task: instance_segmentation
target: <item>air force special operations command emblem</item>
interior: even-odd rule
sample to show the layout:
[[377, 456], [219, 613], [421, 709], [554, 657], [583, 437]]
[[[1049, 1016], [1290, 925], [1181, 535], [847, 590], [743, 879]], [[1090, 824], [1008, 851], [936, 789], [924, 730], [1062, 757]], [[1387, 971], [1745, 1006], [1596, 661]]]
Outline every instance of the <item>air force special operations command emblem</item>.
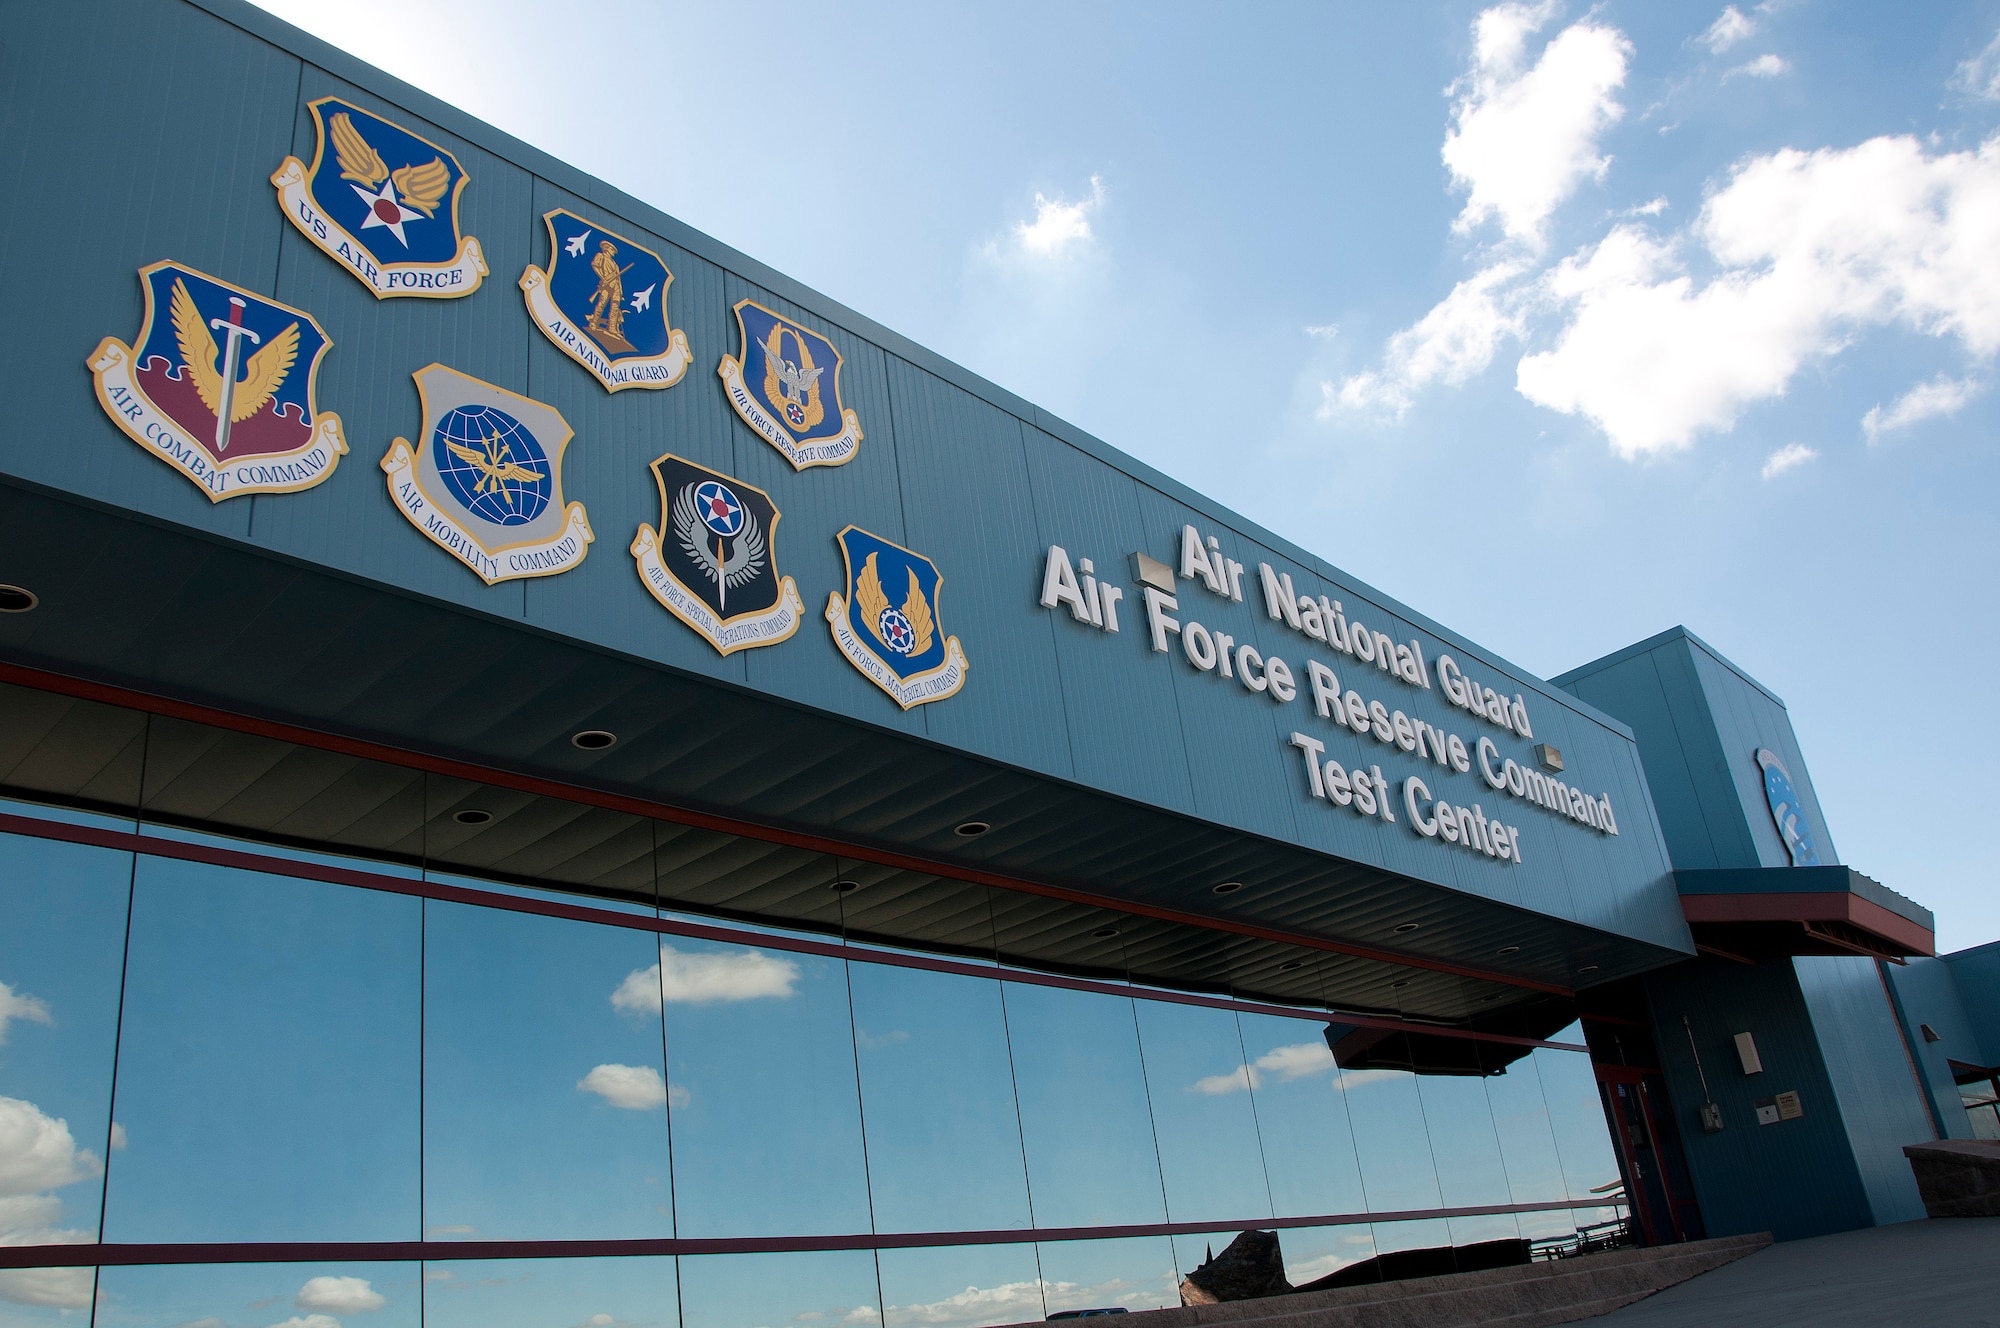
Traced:
[[115, 338], [104, 338], [88, 361], [101, 407], [125, 434], [194, 481], [213, 502], [244, 494], [285, 492], [309, 488], [327, 478], [347, 449], [337, 415], [315, 411], [314, 379], [331, 342], [311, 315], [174, 262], [159, 262], [139, 270], [145, 298], [144, 322], [132, 348]]
[[557, 347], [591, 373], [612, 393], [630, 387], [666, 388], [680, 381], [691, 356], [684, 331], [669, 328], [666, 297], [673, 276], [656, 253], [561, 209], [544, 214], [550, 237], [550, 265], [548, 271], [529, 265], [519, 280], [531, 318]]
[[816, 465], [840, 465], [852, 459], [863, 437], [856, 412], [842, 405], [839, 380], [842, 358], [829, 340], [747, 299], [735, 305], [742, 359], [724, 355], [718, 368], [732, 406], [746, 424], [782, 453], [797, 471]]
[[382, 462], [391, 498], [414, 526], [491, 585], [503, 580], [558, 574], [582, 562], [593, 535], [582, 503], [564, 503], [561, 481], [562, 456], [573, 431], [555, 408], [434, 363], [414, 373], [422, 402], [423, 420], [416, 445], [397, 437]]
[[775, 563], [775, 530], [780, 514], [764, 491], [669, 453], [651, 464], [661, 497], [662, 528], [641, 524], [631, 548], [641, 579], [656, 600], [725, 655], [738, 650], [783, 642], [796, 631], [804, 611], [793, 578], [779, 575]]
[[459, 234], [458, 204], [468, 178], [453, 154], [389, 121], [332, 96], [309, 103], [316, 132], [316, 150], [310, 167], [288, 156], [271, 178], [286, 217], [318, 248], [341, 262], [379, 298], [402, 296], [448, 298], [472, 294], [488, 271], [477, 239]]
[[845, 560], [848, 595], [830, 594], [825, 613], [836, 647], [860, 671], [905, 709], [952, 696], [963, 686], [968, 664], [957, 637], [944, 637], [938, 622], [938, 594], [942, 576], [930, 559], [850, 525], [837, 536]]

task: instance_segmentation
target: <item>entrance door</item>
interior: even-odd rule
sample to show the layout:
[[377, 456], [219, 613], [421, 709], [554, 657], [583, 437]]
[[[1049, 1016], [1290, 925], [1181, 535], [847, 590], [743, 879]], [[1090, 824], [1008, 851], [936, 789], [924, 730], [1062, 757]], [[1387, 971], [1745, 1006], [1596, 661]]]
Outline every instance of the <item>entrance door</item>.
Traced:
[[1659, 1074], [1630, 1067], [1600, 1065], [1595, 1067], [1606, 1112], [1612, 1126], [1632, 1210], [1647, 1246], [1674, 1243], [1700, 1238], [1699, 1220], [1679, 1155], [1677, 1136], [1673, 1133], [1671, 1112]]

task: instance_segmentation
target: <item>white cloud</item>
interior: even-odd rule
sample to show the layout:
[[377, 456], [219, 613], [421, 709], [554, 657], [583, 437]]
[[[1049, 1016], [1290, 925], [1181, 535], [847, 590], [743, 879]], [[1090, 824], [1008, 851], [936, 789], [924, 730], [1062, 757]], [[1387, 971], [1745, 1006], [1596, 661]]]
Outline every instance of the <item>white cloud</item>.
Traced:
[[[1958, 341], [1977, 356], [2000, 350], [2000, 267], [1989, 258], [2000, 246], [2000, 136], [1971, 151], [1928, 156], [1914, 137], [1878, 137], [1850, 149], [1784, 150], [1741, 163], [1685, 235], [1662, 240], [1637, 226], [1616, 226], [1599, 244], [1568, 257], [1545, 279], [1544, 292], [1567, 319], [1552, 349], [1522, 359], [1516, 386], [1532, 402], [1595, 422], [1628, 460], [1682, 450], [1701, 432], [1727, 430], [1750, 404], [1782, 395], [1803, 364], [1836, 354], [1864, 327], [1891, 325]], [[1687, 254], [1699, 248], [1718, 270], [1704, 283], [1692, 276]]]
[[1802, 465], [1820, 455], [1815, 449], [1796, 442], [1787, 444], [1771, 453], [1761, 469], [1761, 479], [1770, 480]]
[[5, 981], [0, 981], [0, 1045], [6, 1042], [9, 1022], [19, 1020], [47, 1025], [52, 1024], [53, 1020], [46, 1003], [34, 996], [19, 992]]
[[93, 1291], [93, 1270], [89, 1268], [43, 1268], [39, 1269], [0, 1270], [0, 1299], [24, 1305], [80, 1310], [90, 1308]]
[[1212, 1095], [1222, 1095], [1261, 1087], [1261, 1078], [1250, 1065], [1239, 1065], [1235, 1070], [1226, 1074], [1205, 1076], [1189, 1086], [1189, 1091]]
[[1615, 95], [1624, 82], [1632, 48], [1622, 31], [1585, 20], [1572, 25], [1548, 43], [1532, 66], [1527, 68], [1527, 39], [1555, 17], [1556, 5], [1550, 0], [1541, 4], [1506, 3], [1484, 10], [1474, 22], [1474, 54], [1470, 69], [1450, 89], [1458, 94], [1441, 156], [1456, 184], [1469, 194], [1454, 228], [1464, 233], [1489, 220], [1497, 220], [1507, 238], [1540, 248], [1548, 219], [1586, 177], [1602, 179], [1610, 160], [1598, 154], [1598, 137], [1624, 113]]
[[1670, 207], [1669, 200], [1664, 196], [1658, 196], [1646, 203], [1626, 209], [1618, 215], [1626, 217], [1643, 216], [1651, 217], [1663, 214]]
[[341, 1328], [339, 1319], [329, 1315], [317, 1313], [300, 1316], [295, 1315], [277, 1324], [269, 1325], [269, 1328]]
[[123, 1151], [128, 1147], [129, 1139], [126, 1131], [120, 1122], [113, 1121], [110, 1129], [109, 1148], [113, 1151]]
[[60, 1187], [102, 1175], [102, 1163], [92, 1152], [78, 1149], [65, 1120], [45, 1115], [31, 1102], [0, 1096], [0, 1197], [20, 1196]]
[[380, 1310], [386, 1303], [386, 1298], [373, 1289], [369, 1280], [351, 1276], [335, 1276], [321, 1275], [307, 1280], [297, 1294], [295, 1302], [297, 1308], [310, 1311], [324, 1311], [334, 1314], [353, 1314]]
[[1267, 1077], [1274, 1082], [1287, 1082], [1335, 1070], [1335, 1062], [1330, 1050], [1322, 1041], [1279, 1046], [1259, 1056], [1253, 1064], [1240, 1066], [1230, 1073], [1205, 1077], [1190, 1085], [1190, 1091], [1213, 1095], [1220, 1095], [1263, 1087]]
[[1031, 254], [1046, 256], [1060, 255], [1072, 246], [1094, 239], [1089, 219], [1104, 201], [1104, 191], [1100, 177], [1093, 175], [1090, 180], [1091, 194], [1078, 202], [1065, 202], [1059, 198], [1051, 199], [1037, 191], [1035, 198], [1036, 215], [1033, 221], [1017, 223], [1013, 230], [1020, 248]]
[[1981, 52], [1958, 65], [1949, 83], [1953, 89], [1986, 100], [2000, 100], [2000, 32], [1995, 36]]
[[1723, 75], [1724, 80], [1738, 75], [1759, 78], [1771, 78], [1779, 76], [1789, 71], [1790, 64], [1777, 54], [1766, 53], [1750, 61], [1732, 68]]
[[1387, 343], [1381, 368], [1350, 376], [1338, 385], [1323, 383], [1318, 418], [1327, 419], [1342, 411], [1385, 410], [1399, 416], [1411, 407], [1415, 391], [1434, 384], [1458, 385], [1487, 369], [1503, 340], [1519, 336], [1523, 329], [1519, 298], [1507, 287], [1529, 268], [1519, 261], [1502, 260], [1460, 282], [1415, 325], [1397, 332]]
[[[476, 1226], [462, 1224], [435, 1225], [425, 1229], [426, 1236], [445, 1235], [466, 1235], [475, 1234], [477, 1230]], [[447, 1270], [435, 1270], [426, 1274], [426, 1280], [450, 1279], [454, 1276]]]
[[576, 1085], [579, 1090], [597, 1094], [613, 1107], [628, 1110], [654, 1110], [671, 1103], [677, 1106], [687, 1105], [687, 1090], [677, 1085], [671, 1094], [657, 1070], [649, 1066], [636, 1066], [608, 1063], [596, 1066]]
[[666, 944], [661, 945], [662, 963], [629, 974], [610, 997], [615, 1008], [628, 1012], [649, 1013], [660, 1011], [662, 997], [671, 1004], [701, 1004], [769, 998], [791, 997], [800, 971], [794, 962], [751, 949], [712, 953], [683, 953]]
[[175, 1328], [228, 1328], [227, 1321], [218, 1316], [210, 1315], [176, 1325]]
[[1725, 7], [1719, 16], [1696, 40], [1708, 47], [1711, 53], [1719, 55], [1759, 32], [1759, 24], [1732, 4]]
[[1871, 408], [1860, 422], [1870, 445], [1879, 443], [1882, 434], [1910, 426], [1924, 420], [1954, 414], [1984, 390], [1984, 384], [1971, 379], [1960, 380], [1941, 374], [1930, 381], [1916, 385], [1896, 400], [1886, 411], [1879, 405]]
[[[1173, 1278], [1171, 1266], [1163, 1267], [1156, 1287], [1117, 1278], [1090, 1285], [1066, 1281], [1029, 1280], [986, 1287], [969, 1286], [957, 1294], [932, 1302], [888, 1306], [886, 1328], [978, 1328], [982, 1325], [1018, 1323], [1042, 1319], [1048, 1313], [1069, 1309], [1123, 1306], [1136, 1309], [1170, 1304]], [[873, 1322], [872, 1308], [866, 1321]]]

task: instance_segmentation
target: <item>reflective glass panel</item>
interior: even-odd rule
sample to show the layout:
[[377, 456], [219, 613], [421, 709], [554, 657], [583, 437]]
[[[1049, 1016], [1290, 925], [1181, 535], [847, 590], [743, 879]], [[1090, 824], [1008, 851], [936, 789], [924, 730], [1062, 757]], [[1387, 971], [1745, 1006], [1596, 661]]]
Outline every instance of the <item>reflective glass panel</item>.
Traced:
[[[1352, 1126], [1369, 1212], [1410, 1211], [1442, 1207], [1436, 1169], [1432, 1159], [1417, 1076], [1406, 1071], [1379, 1067], [1339, 1071], [1339, 1081]], [[1379, 1046], [1393, 1056], [1393, 1039]]]
[[1286, 1229], [1279, 1232], [1288, 1281], [1295, 1287], [1305, 1287], [1373, 1257], [1375, 1250], [1372, 1225], [1365, 1223]]
[[685, 1328], [879, 1328], [881, 1321], [878, 1306], [879, 1291], [874, 1254], [868, 1251], [815, 1251], [787, 1253], [680, 1257], [681, 1319]]
[[675, 1192], [679, 1234], [692, 1237], [866, 1233], [870, 1218], [845, 960], [668, 937], [662, 939], [654, 981], [664, 995], [673, 1132]]
[[1302, 1217], [1364, 1213], [1368, 1211], [1349, 1113], [1347, 1086], [1323, 1037], [1321, 1024], [1273, 1016], [1243, 1013], [1238, 1016], [1248, 1063], [1256, 1073], [1254, 1102], [1268, 1179], [1277, 1215]]
[[414, 1238], [419, 1228], [420, 900], [382, 892], [141, 856], [136, 871], [115, 1110], [127, 1145], [116, 1153], [107, 1179], [106, 1241], [362, 1240]]
[[999, 982], [856, 961], [850, 975], [876, 1231], [892, 1232], [1010, 1229], [1030, 1226], [1028, 1198]]
[[[0, 1246], [89, 1243], [97, 1240], [105, 1158], [123, 1137], [111, 1127], [111, 1092], [132, 858], [128, 852], [0, 834], [0, 1047]], [[90, 1308], [92, 1269], [0, 1270], [0, 1324], [50, 1323]]]
[[423, 1321], [418, 1263], [331, 1263], [194, 1265], [110, 1267], [101, 1270], [96, 1328], [419, 1328]]
[[424, 1328], [677, 1328], [679, 1313], [675, 1260], [669, 1256], [427, 1262], [424, 1268]]
[[1484, 1080], [1506, 1172], [1508, 1189], [1514, 1203], [1562, 1201], [1568, 1194], [1539, 1075], [1532, 1053], [1510, 1063], [1503, 1071]]
[[[1269, 1057], [1247, 1061], [1234, 1011], [1141, 999], [1135, 1001], [1169, 1217], [1176, 1222], [1268, 1217], [1272, 1211], [1252, 1090], [1267, 1077], [1286, 1073], [1269, 1067]], [[1323, 1043], [1319, 1047], [1326, 1069], [1332, 1065]]]
[[[1574, 1201], [1602, 1197], [1614, 1203], [1622, 1196], [1622, 1180], [1589, 1055], [1539, 1048], [1530, 1057], [1538, 1073], [1569, 1197]], [[1602, 1210], [1577, 1210], [1576, 1221], [1581, 1225], [1613, 1218], [1610, 1207]], [[1581, 1041], [1580, 1027], [1574, 1025], [1550, 1040]]]
[[1441, 1201], [1444, 1207], [1468, 1207], [1510, 1204], [1511, 1199], [1483, 1076], [1427, 1074], [1416, 1077], [1432, 1156], [1437, 1171]]
[[1166, 1218], [1157, 1152], [1130, 998], [1007, 982], [1007, 1022], [1020, 1107], [1035, 1225], [1042, 1228], [1158, 1222]]
[[[1448, 1274], [1457, 1271], [1457, 1264], [1452, 1252], [1452, 1236], [1449, 1223], [1441, 1218], [1380, 1223], [1373, 1224], [1373, 1234], [1379, 1266], [1377, 1275], [1387, 1280], [1398, 1280], [1410, 1277]], [[1410, 1257], [1412, 1251], [1425, 1251], [1424, 1256]]]
[[1179, 1306], [1178, 1278], [1171, 1241], [1165, 1237], [1142, 1237], [1122, 1239], [1044, 1242], [1038, 1247], [1048, 1313], [1120, 1306], [1130, 1311]]
[[667, 1103], [653, 933], [461, 904], [429, 901], [425, 920], [424, 1223], [429, 1239], [571, 1239], [669, 1236], [673, 1234]]
[[1034, 1244], [1017, 1244], [880, 1250], [878, 1255], [886, 1328], [980, 1328], [1042, 1319], [1046, 1315]]

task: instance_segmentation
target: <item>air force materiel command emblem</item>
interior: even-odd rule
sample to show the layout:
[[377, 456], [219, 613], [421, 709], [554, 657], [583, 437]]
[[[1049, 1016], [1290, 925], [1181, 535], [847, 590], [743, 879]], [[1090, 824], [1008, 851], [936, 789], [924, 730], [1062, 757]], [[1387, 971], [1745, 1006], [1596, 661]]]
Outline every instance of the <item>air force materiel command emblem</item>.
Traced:
[[314, 379], [331, 341], [310, 315], [177, 263], [159, 262], [139, 270], [145, 299], [144, 322], [132, 348], [115, 338], [104, 338], [88, 361], [101, 407], [132, 440], [182, 472], [216, 502], [244, 494], [288, 492], [312, 487], [328, 477], [347, 450], [338, 416], [315, 410]]
[[468, 178], [453, 154], [386, 120], [332, 96], [309, 103], [317, 137], [311, 168], [288, 156], [271, 178], [286, 217], [314, 244], [347, 268], [377, 296], [460, 297], [474, 292], [488, 271], [477, 239], [459, 234], [458, 204]]
[[941, 575], [931, 560], [851, 525], [837, 535], [846, 565], [847, 597], [831, 593], [825, 612], [836, 645], [854, 666], [904, 708], [951, 697], [963, 686], [968, 664], [957, 637], [943, 637], [938, 621], [938, 600]]
[[582, 503], [564, 503], [561, 481], [562, 456], [573, 431], [555, 408], [434, 363], [414, 373], [422, 402], [423, 420], [416, 447], [397, 437], [381, 463], [392, 499], [414, 526], [491, 585], [507, 579], [553, 575], [580, 564], [593, 537]]
[[557, 347], [596, 377], [609, 392], [630, 388], [667, 388], [681, 380], [691, 356], [684, 331], [669, 328], [666, 297], [673, 276], [656, 253], [559, 208], [544, 215], [550, 236], [549, 270], [528, 266], [519, 281], [532, 320]]
[[855, 410], [842, 406], [839, 381], [842, 358], [829, 340], [747, 299], [735, 304], [742, 359], [724, 355], [718, 367], [732, 405], [744, 422], [784, 455], [797, 471], [815, 465], [840, 465], [852, 459], [863, 437]]
[[803, 616], [803, 606], [792, 577], [778, 575], [775, 563], [775, 527], [781, 515], [764, 491], [669, 453], [651, 464], [661, 495], [662, 529], [642, 524], [630, 548], [642, 580], [654, 598], [724, 655], [743, 649], [776, 644], [793, 636]]
[[1769, 809], [1793, 866], [1820, 866], [1820, 859], [1809, 828], [1804, 819], [1804, 810], [1799, 797], [1780, 758], [1768, 749], [1758, 748], [1754, 755], [1761, 770]]

